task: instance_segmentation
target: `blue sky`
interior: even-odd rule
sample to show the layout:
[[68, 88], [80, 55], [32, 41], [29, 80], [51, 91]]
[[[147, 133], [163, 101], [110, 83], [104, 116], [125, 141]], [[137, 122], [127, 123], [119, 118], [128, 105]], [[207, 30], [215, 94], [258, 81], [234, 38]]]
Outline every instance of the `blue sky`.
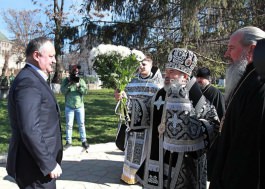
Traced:
[[[24, 10], [36, 9], [36, 7], [32, 4], [31, 0], [0, 0], [0, 10], [1, 12], [7, 10], [7, 9]], [[0, 16], [0, 31], [5, 35], [8, 37], [9, 37], [8, 31], [6, 29], [6, 25], [2, 18], [1, 14]]]
[[[33, 10], [39, 8], [37, 5], [33, 5], [33, 4], [31, 0], [0, 0], [0, 11], [2, 12], [8, 9], [23, 10]], [[6, 37], [10, 38], [10, 35], [8, 31], [5, 23], [2, 18], [1, 13], [0, 15], [0, 32], [7, 36]], [[65, 0], [65, 9], [66, 11], [67, 4], [72, 2], [79, 3], [80, 3], [84, 0]], [[52, 0], [39, 0], [37, 1], [43, 3], [48, 2], [52, 2]]]

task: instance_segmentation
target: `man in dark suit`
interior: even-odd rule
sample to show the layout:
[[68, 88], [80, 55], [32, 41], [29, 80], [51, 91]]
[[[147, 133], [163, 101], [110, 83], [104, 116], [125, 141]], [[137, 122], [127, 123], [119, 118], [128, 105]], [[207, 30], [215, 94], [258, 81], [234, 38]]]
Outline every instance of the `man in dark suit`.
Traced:
[[20, 189], [55, 189], [56, 185], [55, 180], [63, 173], [60, 165], [62, 158], [62, 142], [60, 122], [60, 111], [53, 93], [47, 83], [48, 75], [52, 70], [52, 64], [56, 63], [55, 56], [55, 49], [52, 42], [48, 38], [40, 37], [30, 41], [26, 50], [26, 66], [20, 72], [15, 79], [10, 89], [8, 100], [8, 110], [10, 123], [12, 131], [10, 142], [6, 169], [9, 175], [15, 179]]

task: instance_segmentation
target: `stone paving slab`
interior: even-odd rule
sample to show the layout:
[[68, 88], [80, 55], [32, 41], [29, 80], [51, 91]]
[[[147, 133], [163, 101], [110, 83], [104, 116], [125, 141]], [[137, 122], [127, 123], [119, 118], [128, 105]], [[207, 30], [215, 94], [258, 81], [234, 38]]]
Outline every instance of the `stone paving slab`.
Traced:
[[[123, 152], [117, 149], [114, 142], [110, 143], [90, 145], [90, 147], [87, 152], [83, 151], [82, 147], [72, 147], [64, 151], [62, 166], [63, 172], [62, 176], [57, 180], [57, 189], [107, 189], [111, 188], [116, 189], [139, 189], [143, 187], [136, 185], [128, 185], [119, 180], [121, 176], [124, 156]], [[5, 156], [0, 157], [0, 189], [19, 189], [12, 178], [7, 175], [5, 168]]]

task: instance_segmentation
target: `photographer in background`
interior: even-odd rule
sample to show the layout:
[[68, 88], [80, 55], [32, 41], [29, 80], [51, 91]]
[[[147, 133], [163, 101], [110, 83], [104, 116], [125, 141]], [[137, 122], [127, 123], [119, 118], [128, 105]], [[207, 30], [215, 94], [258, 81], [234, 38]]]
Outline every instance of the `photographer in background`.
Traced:
[[72, 65], [69, 70], [69, 77], [66, 77], [62, 82], [61, 87], [61, 91], [65, 96], [65, 106], [66, 128], [66, 143], [64, 147], [64, 150], [72, 146], [72, 134], [74, 118], [76, 118], [76, 119], [79, 129], [80, 138], [82, 143], [82, 147], [86, 150], [89, 146], [87, 143], [86, 139], [85, 120], [85, 115], [84, 102], [83, 95], [87, 94], [88, 89], [86, 84], [84, 80], [83, 79], [79, 77], [79, 71], [82, 67], [79, 65]]

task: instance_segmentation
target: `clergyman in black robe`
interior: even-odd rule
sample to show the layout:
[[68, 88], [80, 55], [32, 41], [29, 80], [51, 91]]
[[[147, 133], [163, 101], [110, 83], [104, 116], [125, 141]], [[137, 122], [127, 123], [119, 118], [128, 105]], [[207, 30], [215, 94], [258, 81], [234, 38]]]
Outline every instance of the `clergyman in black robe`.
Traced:
[[[221, 120], [224, 114], [225, 110], [225, 101], [222, 92], [211, 84], [211, 73], [209, 69], [205, 67], [204, 67], [197, 69], [197, 73], [196, 75], [197, 81], [201, 89], [202, 93], [210, 103], [211, 104], [215, 106], [219, 119], [220, 120]], [[218, 139], [220, 138], [216, 138], [211, 147], [208, 151], [207, 154], [207, 180], [210, 181], [212, 176], [213, 169], [215, 158], [216, 160], [217, 153], [217, 149]]]
[[218, 146], [218, 153], [214, 168], [213, 176], [210, 185], [210, 189], [260, 189], [265, 188], [264, 181], [264, 158], [265, 116], [264, 112], [265, 108], [265, 83], [261, 80], [253, 63], [253, 52], [255, 49], [257, 41], [261, 39], [265, 39], [265, 32], [256, 27], [250, 26], [239, 29], [230, 36], [229, 43], [225, 56], [229, 61], [229, 66], [226, 72], [226, 84], [225, 95], [227, 103], [225, 117], [221, 126], [221, 134]]

